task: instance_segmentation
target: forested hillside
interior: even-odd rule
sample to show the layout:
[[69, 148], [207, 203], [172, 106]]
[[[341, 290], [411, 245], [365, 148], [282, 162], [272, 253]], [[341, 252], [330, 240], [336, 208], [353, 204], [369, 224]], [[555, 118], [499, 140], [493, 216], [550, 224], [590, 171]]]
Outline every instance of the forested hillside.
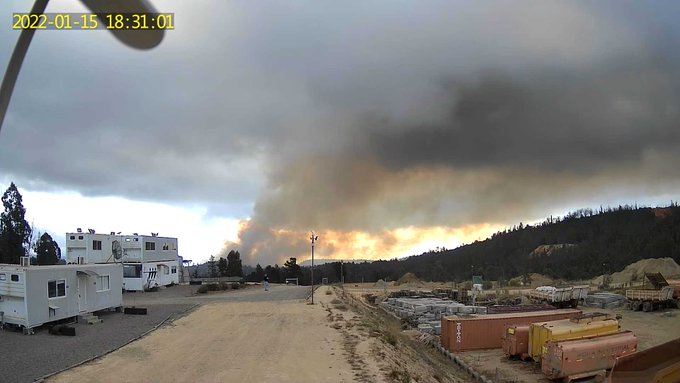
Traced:
[[[374, 281], [378, 279], [395, 280], [408, 271], [415, 273], [420, 279], [433, 281], [468, 280], [472, 274], [481, 275], [488, 280], [505, 280], [531, 272], [541, 273], [554, 278], [573, 279], [584, 279], [621, 270], [630, 263], [646, 258], [670, 257], [680, 263], [680, 207], [673, 205], [663, 208], [639, 208], [632, 206], [622, 206], [597, 210], [583, 209], [561, 218], [548, 218], [539, 225], [529, 226], [519, 225], [508, 230], [494, 234], [491, 238], [454, 249], [427, 253], [405, 259], [344, 265], [345, 280], [349, 282]], [[339, 263], [320, 266], [320, 273], [334, 281], [339, 274]]]

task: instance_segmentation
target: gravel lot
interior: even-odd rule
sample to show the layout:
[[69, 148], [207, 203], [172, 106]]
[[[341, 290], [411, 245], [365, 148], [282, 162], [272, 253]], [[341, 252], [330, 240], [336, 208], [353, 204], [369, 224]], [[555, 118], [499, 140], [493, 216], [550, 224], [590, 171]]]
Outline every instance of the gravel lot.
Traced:
[[76, 330], [76, 337], [50, 335], [46, 328], [37, 328], [34, 335], [24, 335], [20, 332], [0, 331], [0, 382], [32, 382], [48, 374], [54, 373], [91, 358], [116, 349], [152, 329], [167, 318], [176, 319], [181, 316], [194, 306], [221, 301], [281, 301], [295, 299], [305, 299], [310, 287], [286, 286], [273, 285], [270, 291], [264, 292], [261, 286], [251, 286], [247, 289], [196, 295], [197, 286], [180, 285], [149, 293], [124, 293], [123, 298], [123, 306], [147, 307], [149, 313], [145, 316], [125, 315], [121, 313], [109, 312], [102, 313], [100, 317], [105, 322], [94, 325], [83, 323], [73, 324]]

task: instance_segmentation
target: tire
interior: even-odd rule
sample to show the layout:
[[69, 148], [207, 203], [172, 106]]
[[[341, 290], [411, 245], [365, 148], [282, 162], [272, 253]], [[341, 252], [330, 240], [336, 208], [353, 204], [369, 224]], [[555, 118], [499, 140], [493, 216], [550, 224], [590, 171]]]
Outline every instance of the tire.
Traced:
[[642, 306], [643, 306], [642, 308], [644, 312], [648, 312], [653, 311], [653, 306], [652, 302], [645, 301]]

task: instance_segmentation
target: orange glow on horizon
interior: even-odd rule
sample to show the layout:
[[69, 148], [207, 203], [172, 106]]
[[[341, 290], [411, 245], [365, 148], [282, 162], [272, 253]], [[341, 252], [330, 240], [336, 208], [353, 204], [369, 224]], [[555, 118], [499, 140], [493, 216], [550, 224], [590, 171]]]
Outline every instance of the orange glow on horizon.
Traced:
[[[471, 242], [488, 238], [495, 232], [501, 230], [503, 226], [485, 223], [454, 228], [441, 226], [427, 227], [405, 227], [377, 232], [321, 230], [315, 232], [319, 237], [315, 247], [315, 259], [359, 260], [384, 260], [407, 257], [441, 249], [452, 249]], [[251, 242], [251, 249], [241, 249], [247, 264], [259, 263], [263, 266], [275, 263], [281, 265], [289, 258], [294, 257], [301, 263], [311, 258], [309, 232], [285, 229], [264, 229], [267, 235]], [[247, 232], [250, 222], [244, 221], [240, 227]], [[269, 257], [263, 256], [267, 253], [273, 254]]]

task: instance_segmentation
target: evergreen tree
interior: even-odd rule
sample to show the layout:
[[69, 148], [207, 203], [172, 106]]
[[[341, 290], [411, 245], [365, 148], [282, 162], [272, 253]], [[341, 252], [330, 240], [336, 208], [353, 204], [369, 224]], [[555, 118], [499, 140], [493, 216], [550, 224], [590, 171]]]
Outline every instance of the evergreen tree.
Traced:
[[265, 273], [263, 269], [260, 264], [257, 264], [256, 266], [255, 273], [257, 282], [258, 281], [262, 281], [264, 278]]
[[220, 276], [223, 277], [228, 275], [228, 263], [226, 259], [222, 257], [220, 257], [217, 267], [218, 267]]
[[22, 197], [14, 183], [11, 183], [9, 187], [3, 195], [2, 200], [4, 211], [0, 216], [0, 263], [18, 264], [20, 257], [27, 255], [27, 249], [31, 241], [31, 228], [25, 218], [25, 209], [22, 203]]
[[212, 254], [208, 262], [208, 266], [209, 276], [212, 278], [218, 277], [218, 271], [216, 263], [215, 258]]
[[232, 250], [227, 254], [227, 261], [228, 263], [226, 275], [229, 276], [236, 277], [234, 276], [242, 277], [243, 275], [242, 262], [240, 258], [240, 252]]
[[286, 276], [290, 278], [299, 278], [301, 273], [300, 270], [301, 270], [300, 265], [297, 264], [296, 260], [297, 259], [293, 257], [284, 263], [284, 267], [286, 271]]
[[36, 256], [38, 265], [56, 265], [61, 257], [61, 252], [60, 248], [57, 243], [48, 233], [43, 233], [36, 242], [34, 249]]

